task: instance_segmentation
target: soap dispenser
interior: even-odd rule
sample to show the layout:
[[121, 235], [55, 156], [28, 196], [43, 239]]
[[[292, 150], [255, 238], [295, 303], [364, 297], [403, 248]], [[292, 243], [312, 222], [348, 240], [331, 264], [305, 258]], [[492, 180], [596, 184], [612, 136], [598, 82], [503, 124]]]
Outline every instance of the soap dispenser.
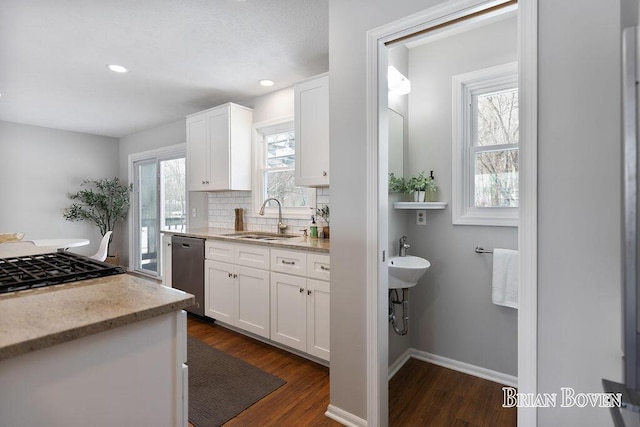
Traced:
[[313, 238], [317, 238], [318, 236], [318, 231], [317, 224], [315, 221], [315, 216], [311, 216], [311, 220], [309, 224], [309, 236]]

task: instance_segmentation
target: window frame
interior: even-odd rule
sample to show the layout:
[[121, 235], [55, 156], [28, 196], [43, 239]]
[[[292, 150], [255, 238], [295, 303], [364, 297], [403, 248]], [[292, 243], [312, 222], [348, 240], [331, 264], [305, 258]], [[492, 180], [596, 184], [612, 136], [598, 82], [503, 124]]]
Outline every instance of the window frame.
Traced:
[[[295, 129], [293, 116], [292, 116], [256, 123], [253, 124], [254, 170], [254, 180], [252, 193], [254, 214], [257, 216], [260, 209], [264, 201], [265, 186], [264, 177], [264, 172], [266, 168], [266, 149], [264, 140], [264, 136], [270, 134], [287, 131]], [[316, 188], [306, 188], [309, 205], [304, 207], [288, 207], [282, 206], [282, 217], [286, 219], [310, 219], [311, 215], [315, 215], [316, 203]], [[278, 205], [272, 202], [265, 207], [264, 217], [271, 218], [278, 218]]]
[[453, 76], [452, 78], [453, 94], [452, 104], [453, 108], [452, 135], [453, 144], [452, 167], [453, 194], [452, 201], [452, 221], [453, 225], [518, 226], [519, 222], [518, 207], [475, 207], [474, 184], [475, 175], [474, 170], [475, 153], [480, 152], [509, 150], [515, 147], [519, 151], [519, 144], [507, 144], [483, 147], [479, 149], [474, 144], [474, 122], [476, 118], [475, 109], [472, 103], [472, 97], [481, 94], [516, 88], [518, 90], [518, 62], [512, 62], [500, 65]]

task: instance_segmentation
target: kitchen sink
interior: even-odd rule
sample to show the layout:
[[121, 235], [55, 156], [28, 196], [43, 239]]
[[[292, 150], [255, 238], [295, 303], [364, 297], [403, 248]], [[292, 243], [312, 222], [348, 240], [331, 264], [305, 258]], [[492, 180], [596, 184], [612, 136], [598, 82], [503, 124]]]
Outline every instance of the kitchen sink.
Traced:
[[296, 235], [286, 234], [280, 234], [264, 232], [237, 232], [235, 233], [224, 234], [223, 236], [228, 237], [235, 237], [240, 239], [244, 239], [264, 241], [271, 241], [291, 238], [300, 237]]

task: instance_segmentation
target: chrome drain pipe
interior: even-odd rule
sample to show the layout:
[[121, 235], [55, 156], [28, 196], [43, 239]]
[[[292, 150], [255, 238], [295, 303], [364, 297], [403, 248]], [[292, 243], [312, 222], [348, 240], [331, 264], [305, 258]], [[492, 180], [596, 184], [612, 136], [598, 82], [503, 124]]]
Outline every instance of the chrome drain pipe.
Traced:
[[[408, 333], [409, 325], [409, 311], [408, 288], [402, 288], [402, 299], [399, 300], [398, 289], [389, 290], [389, 319], [395, 332], [400, 335], [405, 335]], [[402, 330], [398, 326], [398, 322], [395, 310], [396, 305], [402, 306]]]

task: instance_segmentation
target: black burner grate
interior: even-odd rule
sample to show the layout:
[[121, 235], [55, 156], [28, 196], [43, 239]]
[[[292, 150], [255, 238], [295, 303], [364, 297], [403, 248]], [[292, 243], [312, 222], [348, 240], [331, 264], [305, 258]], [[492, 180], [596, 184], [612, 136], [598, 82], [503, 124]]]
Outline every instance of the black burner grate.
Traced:
[[76, 281], [108, 276], [126, 272], [123, 268], [94, 260], [86, 257], [68, 252], [57, 252], [45, 254], [5, 258], [0, 259], [0, 293], [4, 293]]

